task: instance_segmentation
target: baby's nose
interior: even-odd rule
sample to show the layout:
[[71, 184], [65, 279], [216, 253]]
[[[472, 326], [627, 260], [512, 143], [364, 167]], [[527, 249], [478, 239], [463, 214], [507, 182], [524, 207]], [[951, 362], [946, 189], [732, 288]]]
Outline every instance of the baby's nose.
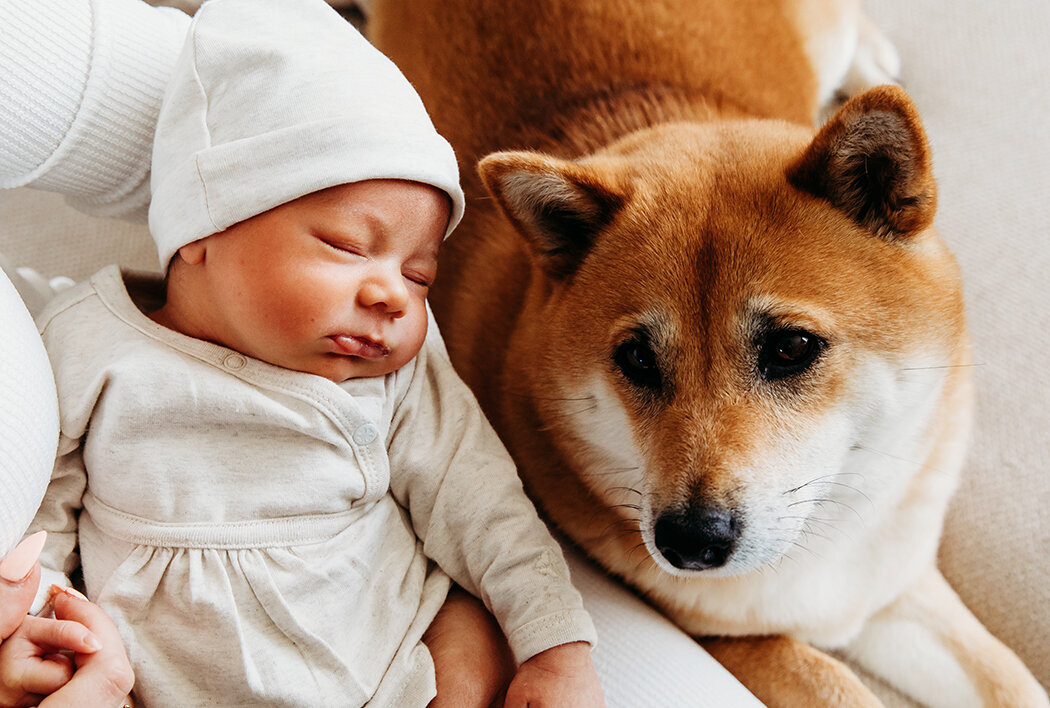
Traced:
[[385, 312], [395, 317], [403, 316], [408, 303], [409, 297], [407, 286], [399, 272], [393, 273], [387, 268], [379, 269], [363, 282], [358, 295], [361, 305], [368, 308], [380, 308]]

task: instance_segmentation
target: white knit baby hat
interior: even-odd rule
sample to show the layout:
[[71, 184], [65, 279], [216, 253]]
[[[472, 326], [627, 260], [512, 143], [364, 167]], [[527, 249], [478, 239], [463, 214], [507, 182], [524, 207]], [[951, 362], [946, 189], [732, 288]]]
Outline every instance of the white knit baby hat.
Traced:
[[164, 268], [180, 247], [301, 196], [335, 185], [377, 178], [402, 179], [426, 183], [445, 191], [453, 202], [446, 237], [462, 217], [464, 203], [453, 149], [435, 130], [417, 93], [397, 68], [322, 0], [209, 0], [196, 13], [164, 99], [158, 121], [153, 150], [149, 223]]

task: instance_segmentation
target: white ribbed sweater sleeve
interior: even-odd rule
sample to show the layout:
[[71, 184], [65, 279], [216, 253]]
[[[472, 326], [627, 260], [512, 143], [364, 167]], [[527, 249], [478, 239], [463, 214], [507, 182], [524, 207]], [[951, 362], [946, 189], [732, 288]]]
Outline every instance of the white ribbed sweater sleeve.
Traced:
[[58, 412], [56, 392], [46, 353], [30, 316], [4, 272], [0, 270], [0, 398], [0, 560], [10, 551], [21, 537], [41, 500], [50, 477], [58, 438]]
[[91, 214], [144, 220], [149, 198], [149, 175], [154, 128], [165, 89], [191, 18], [176, 9], [151, 7], [140, 0], [8, 0], [0, 4], [0, 146], [0, 188], [24, 186], [63, 193], [75, 207]]

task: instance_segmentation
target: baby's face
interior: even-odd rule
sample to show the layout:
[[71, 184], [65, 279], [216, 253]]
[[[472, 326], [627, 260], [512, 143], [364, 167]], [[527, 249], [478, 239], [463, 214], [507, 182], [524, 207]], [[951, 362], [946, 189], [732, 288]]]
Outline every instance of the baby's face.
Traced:
[[209, 332], [207, 337], [258, 359], [290, 369], [316, 374], [336, 381], [387, 374], [405, 365], [420, 351], [427, 329], [425, 298], [436, 273], [438, 252], [449, 218], [449, 200], [443, 191], [420, 183], [396, 180], [370, 180], [331, 188], [297, 199], [237, 224], [198, 243], [206, 243], [205, 263], [215, 332]]

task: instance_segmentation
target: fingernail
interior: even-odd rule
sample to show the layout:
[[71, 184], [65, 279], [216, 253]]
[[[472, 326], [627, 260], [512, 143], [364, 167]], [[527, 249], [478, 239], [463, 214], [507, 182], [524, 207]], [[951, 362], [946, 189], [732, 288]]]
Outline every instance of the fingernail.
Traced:
[[50, 588], [53, 597], [53, 593], [62, 593], [85, 601], [89, 601], [87, 597], [72, 587], [67, 587], [59, 586], [53, 583]]
[[0, 564], [0, 578], [12, 583], [17, 583], [25, 579], [31, 572], [45, 544], [47, 535], [46, 531], [40, 531], [24, 539]]
[[91, 654], [92, 653], [97, 652], [102, 649], [102, 644], [97, 638], [92, 635], [88, 635], [85, 639], [85, 644]]

